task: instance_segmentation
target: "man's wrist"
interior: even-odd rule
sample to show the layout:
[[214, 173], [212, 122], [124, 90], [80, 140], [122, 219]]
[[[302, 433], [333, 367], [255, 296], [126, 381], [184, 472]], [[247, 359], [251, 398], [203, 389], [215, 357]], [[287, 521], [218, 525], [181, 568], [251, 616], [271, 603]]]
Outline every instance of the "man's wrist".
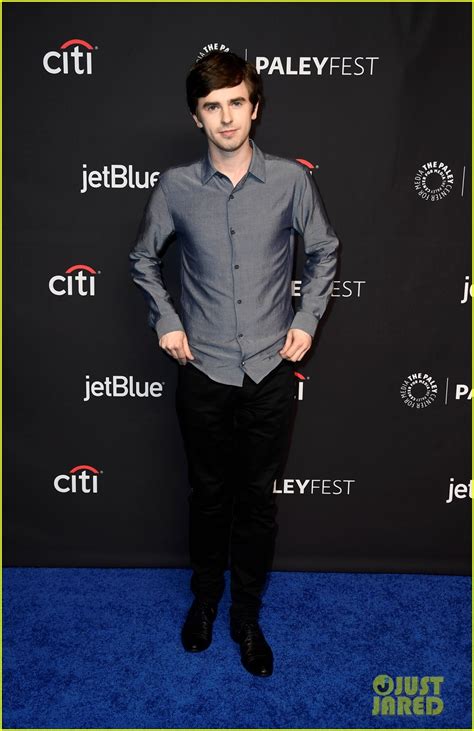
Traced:
[[304, 331], [314, 338], [315, 333], [318, 325], [318, 320], [310, 313], [298, 311], [295, 315], [289, 329], [299, 329]]
[[163, 317], [159, 319], [155, 325], [155, 330], [159, 339], [163, 336], [170, 332], [177, 331], [181, 331], [185, 332], [183, 325], [180, 318], [177, 314], [171, 314]]

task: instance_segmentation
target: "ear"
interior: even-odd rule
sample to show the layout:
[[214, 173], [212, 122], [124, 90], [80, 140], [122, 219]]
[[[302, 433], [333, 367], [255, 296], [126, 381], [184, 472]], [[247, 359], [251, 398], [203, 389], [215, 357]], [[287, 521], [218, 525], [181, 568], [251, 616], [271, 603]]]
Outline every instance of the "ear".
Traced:
[[202, 128], [203, 126], [201, 122], [200, 122], [198, 118], [195, 114], [191, 114], [191, 115], [194, 120], [197, 127]]
[[257, 118], [258, 109], [259, 105], [259, 102], [257, 102], [251, 116], [251, 119], [254, 120]]

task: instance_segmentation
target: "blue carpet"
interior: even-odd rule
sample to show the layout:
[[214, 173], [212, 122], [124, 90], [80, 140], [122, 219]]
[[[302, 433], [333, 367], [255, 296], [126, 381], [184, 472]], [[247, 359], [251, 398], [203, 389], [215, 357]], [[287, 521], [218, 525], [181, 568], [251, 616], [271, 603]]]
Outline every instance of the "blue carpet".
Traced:
[[[189, 587], [189, 569], [126, 569], [10, 568], [3, 571], [4, 636], [3, 641], [3, 728], [450, 728], [471, 728], [471, 695], [470, 578], [463, 576], [272, 572], [261, 613], [261, 624], [275, 654], [275, 670], [271, 678], [254, 678], [241, 667], [238, 648], [228, 634], [229, 582], [215, 623], [213, 644], [205, 653], [187, 654], [180, 645], [180, 627], [192, 599]], [[445, 707], [440, 715], [372, 715], [374, 678], [381, 674], [396, 676], [442, 676], [441, 695]]]

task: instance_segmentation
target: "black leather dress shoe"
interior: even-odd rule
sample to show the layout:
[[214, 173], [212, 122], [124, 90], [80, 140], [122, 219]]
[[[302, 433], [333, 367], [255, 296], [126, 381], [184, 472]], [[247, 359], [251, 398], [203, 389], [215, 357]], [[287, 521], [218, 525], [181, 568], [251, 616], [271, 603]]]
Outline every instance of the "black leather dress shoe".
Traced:
[[259, 625], [257, 620], [245, 620], [240, 623], [231, 622], [231, 638], [240, 645], [241, 662], [245, 669], [252, 674], [261, 677], [271, 676], [273, 669], [273, 654], [271, 648], [267, 642]]
[[192, 604], [189, 610], [181, 632], [181, 636], [183, 647], [190, 652], [199, 652], [205, 650], [210, 646], [212, 639], [212, 626], [217, 613], [217, 605], [195, 599]]

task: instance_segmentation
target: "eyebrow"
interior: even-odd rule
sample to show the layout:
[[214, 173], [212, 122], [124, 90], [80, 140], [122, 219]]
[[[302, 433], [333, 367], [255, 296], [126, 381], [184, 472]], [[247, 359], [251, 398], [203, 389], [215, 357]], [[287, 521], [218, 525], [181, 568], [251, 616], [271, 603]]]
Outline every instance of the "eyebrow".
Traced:
[[[243, 97], [238, 97], [230, 100], [229, 99], [230, 103], [237, 101], [248, 101]], [[205, 108], [211, 105], [217, 105], [220, 103], [218, 102], [207, 102], [203, 104], [203, 108]]]

